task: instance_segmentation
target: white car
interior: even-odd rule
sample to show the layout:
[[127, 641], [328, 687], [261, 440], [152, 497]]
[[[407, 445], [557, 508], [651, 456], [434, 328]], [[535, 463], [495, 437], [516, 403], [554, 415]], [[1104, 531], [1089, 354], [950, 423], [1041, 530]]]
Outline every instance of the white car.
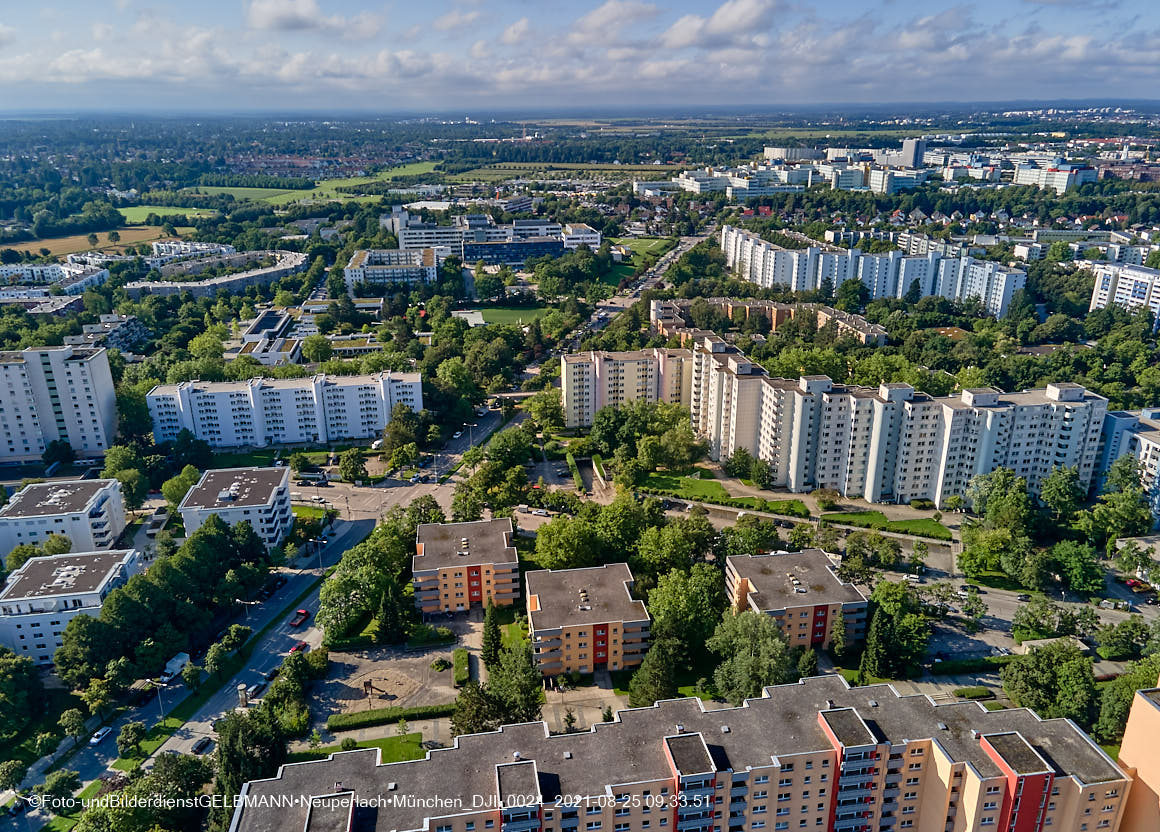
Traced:
[[462, 437], [463, 433], [461, 430], [460, 431], [456, 431], [453, 435], [452, 439], [458, 439]]
[[549, 517], [551, 513], [546, 510], [541, 508], [536, 508], [532, 513], [533, 515], [543, 517]]
[[90, 746], [95, 746], [99, 744], [112, 733], [112, 727], [106, 726], [99, 729], [91, 738], [89, 742]]

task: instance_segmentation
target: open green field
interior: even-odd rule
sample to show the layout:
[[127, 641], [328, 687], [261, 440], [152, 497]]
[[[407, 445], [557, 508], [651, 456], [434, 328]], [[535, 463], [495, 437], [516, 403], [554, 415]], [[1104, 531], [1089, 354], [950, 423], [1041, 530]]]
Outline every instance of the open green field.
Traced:
[[932, 518], [916, 518], [911, 520], [889, 521], [881, 511], [858, 511], [854, 512], [839, 512], [823, 514], [821, 518], [829, 522], [903, 534], [907, 534], [943, 540], [951, 540], [952, 536], [949, 529]]
[[190, 217], [210, 216], [217, 213], [214, 209], [192, 208], [175, 206], [137, 205], [118, 209], [129, 224], [144, 224], [149, 214], [168, 215], [183, 215]]
[[445, 180], [451, 182], [494, 182], [513, 178], [576, 179], [599, 179], [640, 177], [645, 174], [662, 174], [681, 169], [677, 166], [655, 165], [594, 165], [579, 163], [497, 163], [446, 176]]
[[401, 165], [380, 172], [372, 176], [328, 179], [319, 181], [314, 188], [300, 190], [267, 188], [198, 186], [195, 190], [208, 194], [229, 194], [238, 200], [262, 201], [274, 205], [286, 205], [302, 201], [313, 202], [333, 200], [338, 201], [374, 201], [380, 199], [378, 195], [360, 196], [339, 191], [338, 188], [385, 182], [395, 177], [423, 175], [434, 171], [436, 162], [426, 161]]
[[298, 191], [286, 189], [251, 187], [197, 186], [194, 190], [202, 194], [215, 195], [228, 194], [239, 200], [250, 200], [254, 201], [265, 200], [286, 194], [306, 193], [306, 191]]
[[670, 238], [641, 237], [612, 238], [612, 243], [631, 249], [637, 255], [653, 255], [658, 257], [672, 248], [673, 244]]
[[[357, 748], [379, 748], [382, 764], [420, 759], [427, 755], [422, 746], [422, 733], [414, 732], [401, 737], [395, 736], [357, 742]], [[291, 763], [321, 760], [332, 754], [342, 750], [338, 744], [305, 751], [289, 752], [287, 762]]]
[[648, 474], [640, 484], [642, 488], [670, 491], [685, 499], [729, 499], [731, 496], [724, 486], [713, 478], [712, 473], [704, 469], [700, 469], [700, 476], [687, 476], [679, 474], [655, 472]]
[[484, 320], [490, 324], [507, 324], [516, 325], [525, 324], [546, 314], [552, 308], [547, 306], [529, 306], [513, 307], [495, 306], [493, 307], [484, 307], [479, 309]]

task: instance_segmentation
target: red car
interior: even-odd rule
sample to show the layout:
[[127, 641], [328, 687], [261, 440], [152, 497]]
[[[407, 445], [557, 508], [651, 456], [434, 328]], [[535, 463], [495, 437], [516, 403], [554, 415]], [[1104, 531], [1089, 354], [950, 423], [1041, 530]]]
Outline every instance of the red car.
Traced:
[[310, 648], [308, 643], [304, 641], [300, 641], [291, 648], [290, 653], [305, 652], [309, 651]]
[[304, 609], [299, 609], [289, 623], [290, 627], [297, 627], [301, 625], [309, 618], [310, 614], [308, 610]]

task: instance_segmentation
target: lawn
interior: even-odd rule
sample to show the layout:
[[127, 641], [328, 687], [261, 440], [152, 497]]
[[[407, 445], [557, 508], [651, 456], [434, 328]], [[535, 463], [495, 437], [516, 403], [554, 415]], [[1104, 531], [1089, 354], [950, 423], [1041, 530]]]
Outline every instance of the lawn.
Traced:
[[[422, 745], [422, 735], [417, 731], [401, 737], [395, 736], [357, 742], [357, 748], [379, 748], [382, 764], [421, 759], [427, 754]], [[293, 763], [321, 760], [332, 754], [342, 750], [338, 744], [305, 751], [290, 752], [287, 757], [287, 763]]]
[[623, 237], [621, 238], [613, 238], [612, 242], [617, 245], [621, 245], [632, 250], [635, 255], [650, 255], [659, 257], [673, 247], [672, 241], [668, 238], [640, 237]]
[[918, 518], [909, 520], [891, 521], [880, 511], [857, 511], [853, 512], [836, 512], [823, 514], [821, 518], [829, 522], [903, 534], [908, 534], [942, 540], [952, 540], [952, 535], [948, 528], [932, 518]]
[[[95, 247], [89, 243], [87, 234], [12, 243], [12, 247], [39, 253], [41, 249], [47, 249], [50, 256], [62, 256], [72, 253], [91, 250]], [[117, 230], [120, 235], [120, 242], [111, 244], [107, 239], [107, 232], [97, 233], [98, 239], [97, 250], [116, 250], [125, 245], [173, 238], [163, 233], [160, 227], [152, 226], [123, 226]], [[178, 234], [192, 233], [195, 229], [191, 227], [177, 227]]]
[[327, 512], [324, 508], [312, 505], [293, 505], [292, 510], [293, 514], [297, 517], [309, 519], [322, 519], [326, 517]]
[[30, 723], [27, 728], [9, 739], [2, 740], [5, 750], [4, 759], [18, 760], [29, 765], [39, 759], [34, 750], [34, 740], [39, 733], [49, 732], [60, 735], [58, 723], [61, 714], [66, 710], [77, 708], [87, 714], [87, 708], [79, 697], [68, 691], [58, 688], [46, 688], [40, 699], [40, 715]]
[[444, 176], [444, 181], [455, 182], [500, 181], [515, 178], [565, 179], [621, 178], [625, 179], [644, 174], [664, 174], [681, 168], [677, 166], [653, 165], [593, 165], [581, 163], [530, 163], [511, 162], [482, 166], [460, 173]]
[[602, 282], [613, 287], [619, 286], [620, 282], [626, 278], [631, 278], [636, 272], [636, 266], [623, 263], [613, 265], [612, 269], [604, 276]]
[[[699, 665], [687, 670], [677, 670], [674, 680], [677, 684], [677, 696], [682, 697], [693, 697], [711, 699], [717, 696], [712, 684], [713, 666], [712, 661], [706, 652], [705, 657], [706, 661]], [[631, 678], [636, 668], [631, 668], [610, 672], [614, 690], [617, 695], [628, 697]], [[698, 684], [701, 680], [705, 683], [698, 691]]]
[[482, 307], [478, 310], [487, 324], [499, 324], [522, 325], [542, 316], [552, 309], [547, 306], [538, 305], [517, 307], [499, 306]]
[[713, 478], [712, 473], [704, 469], [699, 469], [699, 476], [688, 476], [677, 473], [652, 473], [647, 475], [641, 483], [641, 488], [674, 492], [677, 496], [687, 499], [730, 499], [731, 495], [722, 485]]
[[213, 195], [229, 194], [239, 201], [255, 201], [264, 200], [288, 194], [305, 193], [307, 192], [287, 189], [250, 187], [233, 187], [199, 186], [189, 190], [204, 194]]
[[127, 223], [137, 225], [144, 224], [149, 214], [157, 214], [162, 216], [171, 215], [183, 215], [190, 217], [210, 216], [217, 213], [215, 209], [191, 208], [175, 206], [137, 205], [118, 209], [125, 217]]

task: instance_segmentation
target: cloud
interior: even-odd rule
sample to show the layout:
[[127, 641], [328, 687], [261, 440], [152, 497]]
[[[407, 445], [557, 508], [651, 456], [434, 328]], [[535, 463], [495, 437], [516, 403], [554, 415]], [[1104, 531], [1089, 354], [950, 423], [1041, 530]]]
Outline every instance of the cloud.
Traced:
[[500, 37], [501, 42], [508, 45], [514, 45], [520, 43], [529, 33], [531, 29], [530, 21], [527, 17], [523, 17], [506, 27]]
[[440, 31], [449, 31], [461, 28], [469, 25], [476, 21], [480, 16], [480, 12], [475, 10], [469, 11], [464, 11], [459, 9], [455, 9], [439, 17], [433, 23], [434, 28]]
[[16, 30], [12, 27], [0, 23], [0, 45], [5, 45], [12, 42], [15, 42], [16, 36]]
[[694, 14], [685, 15], [672, 24], [660, 38], [664, 46], [674, 49], [711, 46], [746, 37], [754, 37], [769, 28], [776, 5], [775, 0], [727, 0], [707, 18]]
[[115, 32], [115, 28], [110, 24], [102, 22], [94, 22], [91, 28], [92, 38], [97, 41], [110, 39]]
[[337, 15], [328, 16], [323, 13], [316, 0], [251, 0], [248, 11], [247, 19], [250, 26], [255, 29], [285, 31], [328, 31], [342, 34], [352, 38], [370, 37], [378, 33], [380, 19], [368, 12], [362, 12], [349, 18]]
[[656, 5], [638, 0], [607, 0], [602, 5], [581, 17], [572, 24], [568, 37], [569, 42], [580, 44], [587, 44], [611, 41], [617, 39], [618, 32], [636, 23], [653, 18], [660, 12]]

